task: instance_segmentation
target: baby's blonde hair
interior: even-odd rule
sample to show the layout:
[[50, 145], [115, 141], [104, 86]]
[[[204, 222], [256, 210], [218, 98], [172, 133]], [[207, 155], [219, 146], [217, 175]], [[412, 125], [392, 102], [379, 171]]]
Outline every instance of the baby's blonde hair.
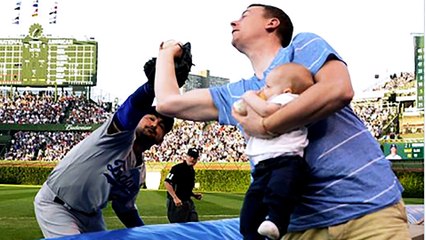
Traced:
[[283, 84], [283, 89], [290, 88], [293, 94], [300, 94], [308, 88], [314, 84], [313, 76], [309, 70], [302, 65], [294, 63], [288, 63], [278, 66], [272, 70], [269, 76], [278, 78], [284, 81], [278, 81]]

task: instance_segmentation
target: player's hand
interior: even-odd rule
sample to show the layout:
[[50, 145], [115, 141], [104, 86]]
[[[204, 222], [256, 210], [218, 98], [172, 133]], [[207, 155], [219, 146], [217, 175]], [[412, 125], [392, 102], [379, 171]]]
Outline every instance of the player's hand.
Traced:
[[179, 198], [175, 198], [173, 199], [176, 207], [178, 207], [182, 206], [183, 203], [182, 202]]
[[232, 115], [243, 129], [246, 136], [252, 137], [256, 137], [266, 139], [272, 138], [272, 136], [267, 133], [263, 127], [262, 122], [263, 118], [259, 115], [248, 105], [246, 107], [247, 113], [246, 115], [240, 114], [236, 111], [233, 108], [232, 113]]
[[196, 200], [201, 200], [202, 198], [202, 194], [200, 193], [195, 193], [194, 196], [194, 198], [198, 199]]

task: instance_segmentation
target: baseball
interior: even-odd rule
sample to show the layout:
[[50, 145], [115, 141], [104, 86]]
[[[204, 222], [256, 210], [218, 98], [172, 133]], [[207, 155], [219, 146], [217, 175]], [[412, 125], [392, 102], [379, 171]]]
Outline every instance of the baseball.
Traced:
[[244, 101], [241, 99], [239, 100], [235, 102], [234, 102], [233, 106], [235, 111], [240, 114], [242, 115], [246, 115], [247, 113], [246, 105]]

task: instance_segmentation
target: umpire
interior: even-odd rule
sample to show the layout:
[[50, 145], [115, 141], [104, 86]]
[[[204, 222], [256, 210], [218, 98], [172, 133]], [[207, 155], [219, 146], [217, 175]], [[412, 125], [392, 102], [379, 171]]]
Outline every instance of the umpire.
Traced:
[[197, 163], [199, 155], [199, 150], [195, 148], [190, 148], [188, 151], [184, 161], [172, 167], [164, 182], [167, 193], [167, 215], [170, 223], [197, 222], [198, 220], [198, 215], [196, 211], [194, 203], [191, 198], [191, 196], [201, 201], [202, 194], [192, 192], [195, 182], [195, 176], [194, 165]]

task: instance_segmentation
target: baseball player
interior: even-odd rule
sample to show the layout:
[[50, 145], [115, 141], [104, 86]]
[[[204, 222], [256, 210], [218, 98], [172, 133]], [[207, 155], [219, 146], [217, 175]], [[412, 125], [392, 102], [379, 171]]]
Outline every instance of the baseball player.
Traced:
[[164, 135], [173, 128], [174, 119], [159, 114], [152, 105], [154, 98], [153, 86], [148, 82], [141, 86], [131, 95], [127, 99], [111, 118], [95, 131], [72, 149], [68, 153], [51, 172], [47, 180], [37, 194], [34, 202], [36, 219], [45, 237], [50, 238], [83, 233], [106, 230], [105, 224], [101, 210], [107, 206], [108, 201], [111, 201], [112, 207], [118, 217], [127, 228], [145, 225], [136, 208], [135, 201], [138, 193], [145, 180], [146, 171], [143, 156], [143, 152], [155, 144], [160, 144], [163, 140]]
[[192, 196], [198, 200], [202, 200], [202, 194], [192, 192], [195, 184], [195, 172], [193, 167], [198, 162], [199, 152], [196, 148], [190, 148], [184, 161], [172, 167], [164, 182], [167, 193], [167, 214], [168, 218], [171, 223], [182, 222], [194, 222], [198, 221], [198, 215], [196, 211], [195, 206], [191, 198]]

